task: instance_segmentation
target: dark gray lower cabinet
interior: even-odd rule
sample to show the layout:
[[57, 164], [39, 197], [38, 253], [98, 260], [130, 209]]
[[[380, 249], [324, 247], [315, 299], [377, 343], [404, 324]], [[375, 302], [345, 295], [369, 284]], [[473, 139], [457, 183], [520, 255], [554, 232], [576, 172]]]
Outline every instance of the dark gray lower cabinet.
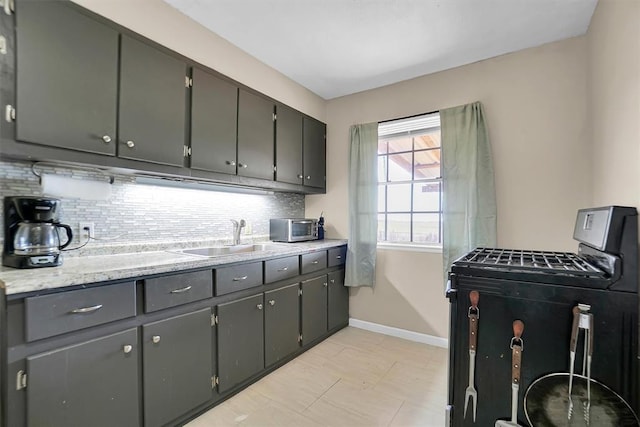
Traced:
[[210, 399], [212, 395], [211, 379], [212, 375], [211, 309], [207, 308], [198, 311], [143, 325], [143, 354], [144, 422], [145, 426], [159, 426], [167, 423]]
[[302, 341], [303, 345], [309, 344], [327, 333], [327, 275], [323, 275], [316, 278], [310, 279], [302, 282], [302, 302], [301, 306], [302, 314]]
[[300, 326], [299, 318], [300, 314], [299, 309], [299, 286], [297, 282], [295, 284], [271, 291], [265, 293], [265, 332], [265, 366], [268, 367], [298, 350], [300, 346], [299, 337]]
[[349, 292], [348, 288], [344, 286], [344, 280], [345, 270], [343, 269], [328, 273], [328, 329], [332, 330], [337, 327], [343, 326], [348, 324], [349, 316], [348, 301], [349, 303]]
[[260, 294], [217, 306], [218, 318], [218, 363], [219, 391], [224, 392], [261, 371], [264, 367], [264, 335], [263, 331], [264, 323], [263, 309], [264, 305], [262, 292]]
[[27, 397], [27, 425], [31, 427], [40, 426], [57, 427], [90, 426], [94, 427], [131, 426], [139, 426], [139, 411], [137, 329], [130, 329], [125, 331], [27, 358], [28, 385], [26, 389]]

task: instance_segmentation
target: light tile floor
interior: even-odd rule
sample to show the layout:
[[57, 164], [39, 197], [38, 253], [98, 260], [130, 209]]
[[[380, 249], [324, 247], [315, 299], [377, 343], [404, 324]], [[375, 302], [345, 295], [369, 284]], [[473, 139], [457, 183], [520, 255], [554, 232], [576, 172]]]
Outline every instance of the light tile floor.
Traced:
[[395, 426], [444, 427], [444, 409], [446, 402], [447, 362], [447, 349], [440, 348], [370, 332], [351, 327], [347, 327], [231, 398], [189, 423], [187, 427], [240, 426]]

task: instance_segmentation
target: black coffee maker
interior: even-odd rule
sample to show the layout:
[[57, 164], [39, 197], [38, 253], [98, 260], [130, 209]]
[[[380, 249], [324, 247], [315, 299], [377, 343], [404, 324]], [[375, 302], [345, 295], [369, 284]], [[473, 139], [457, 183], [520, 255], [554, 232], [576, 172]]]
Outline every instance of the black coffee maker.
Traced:
[[[61, 250], [69, 245], [72, 239], [72, 231], [69, 225], [59, 223], [60, 200], [56, 199], [35, 197], [4, 197], [4, 249], [2, 257], [2, 265], [17, 268], [31, 268], [55, 266], [62, 264]], [[62, 227], [66, 232], [66, 242], [61, 245], [59, 231]]]

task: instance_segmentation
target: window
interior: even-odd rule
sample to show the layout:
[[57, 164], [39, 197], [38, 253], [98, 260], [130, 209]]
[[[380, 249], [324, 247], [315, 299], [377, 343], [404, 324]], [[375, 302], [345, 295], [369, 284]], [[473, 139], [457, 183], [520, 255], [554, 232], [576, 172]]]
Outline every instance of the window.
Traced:
[[403, 243], [430, 245], [442, 245], [442, 194], [440, 124], [439, 112], [425, 115], [381, 123], [378, 128], [379, 139], [378, 144], [378, 242]]

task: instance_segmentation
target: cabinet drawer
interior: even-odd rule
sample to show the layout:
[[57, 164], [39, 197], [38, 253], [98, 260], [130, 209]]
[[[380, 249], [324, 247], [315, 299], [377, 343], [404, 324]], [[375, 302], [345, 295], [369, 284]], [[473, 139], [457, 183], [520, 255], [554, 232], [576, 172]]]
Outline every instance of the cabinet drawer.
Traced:
[[292, 256], [289, 257], [265, 261], [265, 283], [269, 283], [293, 277], [299, 275], [299, 256]]
[[332, 267], [346, 264], [345, 263], [347, 250], [347, 246], [341, 246], [341, 247], [329, 249], [328, 252], [328, 267]]
[[129, 317], [136, 316], [136, 302], [134, 281], [120, 284], [71, 291], [27, 298], [25, 299], [26, 341], [32, 341], [101, 324]]
[[262, 267], [262, 262], [256, 262], [254, 263], [244, 264], [235, 266], [219, 268], [215, 270], [216, 297], [222, 295], [261, 285], [263, 284]]
[[321, 270], [327, 268], [327, 251], [322, 251], [306, 254], [301, 255], [301, 274], [305, 274]]
[[191, 272], [150, 279], [145, 280], [144, 295], [145, 293], [145, 312], [151, 312], [203, 299], [209, 298], [213, 296], [213, 278], [211, 269], [202, 271]]

